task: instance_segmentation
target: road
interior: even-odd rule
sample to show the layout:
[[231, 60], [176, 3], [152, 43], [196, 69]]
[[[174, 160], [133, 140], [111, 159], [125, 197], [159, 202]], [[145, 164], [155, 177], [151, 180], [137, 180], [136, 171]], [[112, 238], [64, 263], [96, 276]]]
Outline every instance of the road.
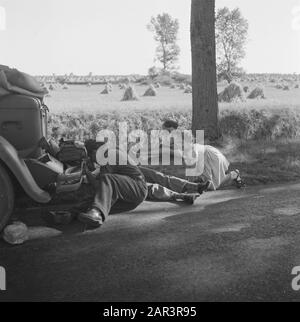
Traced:
[[[0, 292], [0, 300], [31, 301], [201, 301], [300, 301], [300, 293], [293, 290], [291, 286], [293, 277], [291, 273], [294, 266], [300, 266], [300, 182], [287, 185], [263, 186], [248, 188], [244, 190], [230, 190], [207, 193], [193, 206], [186, 206], [179, 204], [150, 203], [146, 202], [133, 212], [111, 216], [101, 229], [86, 232], [79, 222], [66, 227], [61, 227], [49, 232], [49, 236], [30, 240], [24, 245], [13, 247], [0, 241], [0, 266], [5, 267], [7, 275], [7, 292]], [[32, 212], [23, 217], [29, 225], [44, 225], [44, 217]], [[51, 237], [52, 232], [61, 234]]]

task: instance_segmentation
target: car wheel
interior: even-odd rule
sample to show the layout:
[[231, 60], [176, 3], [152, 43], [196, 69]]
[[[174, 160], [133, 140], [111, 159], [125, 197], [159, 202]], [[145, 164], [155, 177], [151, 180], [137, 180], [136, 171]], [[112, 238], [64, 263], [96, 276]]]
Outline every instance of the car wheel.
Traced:
[[4, 229], [9, 220], [14, 208], [14, 191], [13, 187], [12, 182], [7, 172], [4, 167], [0, 165], [0, 232]]

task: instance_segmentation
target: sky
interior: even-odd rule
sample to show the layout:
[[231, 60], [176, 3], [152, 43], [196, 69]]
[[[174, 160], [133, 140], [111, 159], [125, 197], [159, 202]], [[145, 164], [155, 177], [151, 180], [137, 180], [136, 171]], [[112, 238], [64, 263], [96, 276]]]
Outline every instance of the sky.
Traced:
[[[33, 0], [0, 0], [0, 64], [15, 67], [25, 72], [36, 75], [45, 74], [67, 74], [72, 73], [86, 76], [90, 72], [101, 75], [107, 75], [146, 74], [149, 68], [154, 65], [155, 49], [156, 45], [151, 34], [146, 27], [151, 17], [163, 12], [169, 13], [180, 21], [179, 43], [181, 50], [179, 62], [179, 72], [191, 74], [190, 17], [190, 10], [191, 0]], [[248, 73], [300, 73], [300, 0], [216, 0], [217, 8], [227, 6], [231, 8], [239, 7], [249, 22], [249, 40], [247, 44], [247, 55], [241, 65]]]

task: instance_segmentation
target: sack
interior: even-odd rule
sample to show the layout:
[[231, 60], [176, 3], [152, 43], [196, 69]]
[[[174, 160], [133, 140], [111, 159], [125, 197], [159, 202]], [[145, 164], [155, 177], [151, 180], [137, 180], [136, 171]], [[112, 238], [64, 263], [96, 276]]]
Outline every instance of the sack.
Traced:
[[47, 93], [48, 95], [48, 91], [41, 87], [41, 86], [35, 78], [27, 74], [21, 72], [16, 69], [12, 69], [6, 66], [0, 65], [0, 96], [4, 96], [10, 94], [21, 94], [29, 96], [38, 98], [42, 100]]
[[22, 244], [26, 241], [27, 241], [29, 237], [28, 234], [28, 229], [26, 225], [24, 223], [20, 222], [15, 222], [8, 226], [4, 229], [3, 238], [6, 242], [12, 245], [18, 245]]
[[57, 155], [57, 158], [60, 162], [65, 163], [73, 164], [74, 163], [80, 163], [85, 159], [87, 158], [87, 152], [83, 144], [73, 141], [61, 141], [60, 144], [60, 150]]

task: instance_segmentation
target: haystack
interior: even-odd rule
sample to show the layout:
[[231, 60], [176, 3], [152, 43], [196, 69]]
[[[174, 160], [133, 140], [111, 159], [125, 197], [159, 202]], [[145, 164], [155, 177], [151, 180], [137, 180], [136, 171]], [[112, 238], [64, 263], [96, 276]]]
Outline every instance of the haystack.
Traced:
[[192, 87], [189, 85], [185, 88], [184, 93], [187, 94], [191, 94], [192, 92]]
[[131, 85], [129, 85], [125, 90], [122, 100], [123, 101], [134, 101], [138, 100], [138, 97], [136, 93], [135, 88]]
[[157, 91], [155, 89], [153, 85], [150, 85], [150, 86], [146, 91], [143, 96], [155, 96], [157, 95]]
[[218, 96], [219, 103], [220, 102], [228, 102], [228, 103], [236, 101], [245, 101], [245, 94], [242, 87], [239, 84], [235, 83], [230, 83]]
[[264, 90], [262, 87], [258, 87], [254, 88], [250, 94], [249, 93], [248, 99], [265, 99]]
[[104, 89], [101, 93], [101, 94], [106, 95], [104, 94], [109, 94], [110, 91], [107, 85], [106, 85]]

